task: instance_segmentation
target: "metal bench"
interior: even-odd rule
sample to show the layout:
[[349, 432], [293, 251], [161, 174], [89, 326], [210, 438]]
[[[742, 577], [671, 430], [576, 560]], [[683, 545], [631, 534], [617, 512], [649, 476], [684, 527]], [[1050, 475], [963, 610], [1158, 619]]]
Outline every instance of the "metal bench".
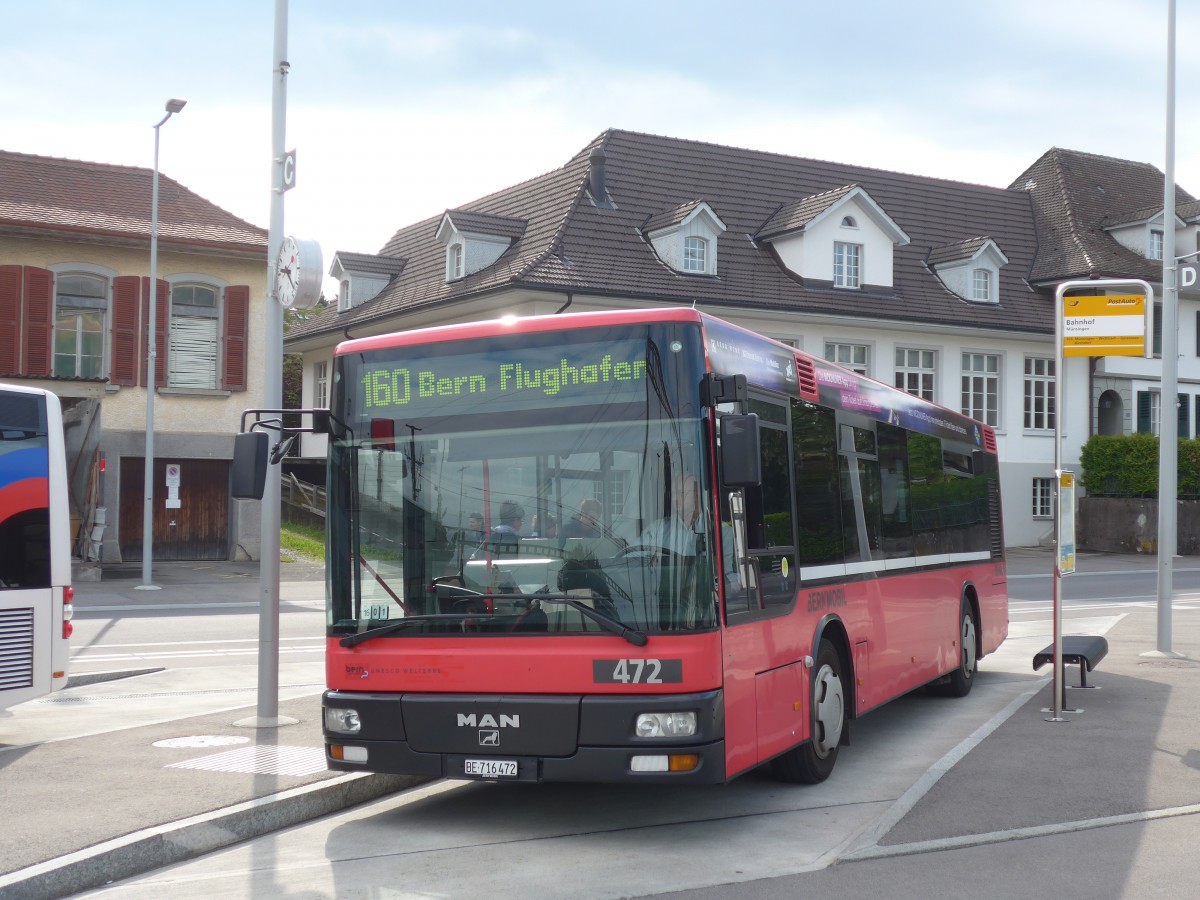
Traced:
[[[1062, 657], [1063, 665], [1078, 665], [1080, 674], [1080, 684], [1067, 686], [1064, 681], [1062, 688], [1062, 708], [1066, 709], [1066, 687], [1082, 689], [1098, 689], [1098, 686], [1087, 684], [1087, 672], [1091, 671], [1104, 659], [1108, 651], [1108, 642], [1104, 637], [1089, 635], [1063, 635], [1062, 640]], [[1045, 665], [1054, 663], [1054, 646], [1052, 643], [1033, 657], [1033, 668], [1036, 672]]]

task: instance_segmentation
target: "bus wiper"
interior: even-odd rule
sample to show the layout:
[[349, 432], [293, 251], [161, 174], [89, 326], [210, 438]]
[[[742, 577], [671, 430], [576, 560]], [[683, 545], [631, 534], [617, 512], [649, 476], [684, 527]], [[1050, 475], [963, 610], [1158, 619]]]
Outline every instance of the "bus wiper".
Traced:
[[630, 628], [621, 622], [599, 612], [575, 598], [542, 594], [521, 596], [535, 598], [543, 602], [560, 603], [571, 607], [598, 624], [603, 628], [619, 636], [635, 646], [644, 646], [648, 641], [647, 635], [641, 630]]
[[351, 647], [372, 639], [401, 631], [413, 623], [418, 623], [433, 620], [441, 620], [460, 621], [472, 618], [478, 618], [478, 614], [465, 614], [438, 613], [425, 615], [408, 616], [381, 626], [341, 638], [339, 644], [344, 647]]

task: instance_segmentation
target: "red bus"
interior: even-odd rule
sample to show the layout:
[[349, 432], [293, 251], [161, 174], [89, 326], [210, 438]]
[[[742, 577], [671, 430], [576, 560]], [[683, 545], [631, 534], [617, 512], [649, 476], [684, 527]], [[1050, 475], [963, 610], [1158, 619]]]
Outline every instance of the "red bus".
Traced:
[[323, 701], [328, 764], [337, 770], [525, 781], [722, 783], [763, 763], [786, 781], [817, 783], [830, 775], [852, 719], [918, 687], [963, 696], [972, 686], [979, 658], [996, 649], [1008, 633], [1007, 594], [995, 436], [988, 426], [702, 313], [687, 308], [556, 315], [440, 327], [348, 341], [336, 349], [329, 427], [327, 551], [327, 688]]

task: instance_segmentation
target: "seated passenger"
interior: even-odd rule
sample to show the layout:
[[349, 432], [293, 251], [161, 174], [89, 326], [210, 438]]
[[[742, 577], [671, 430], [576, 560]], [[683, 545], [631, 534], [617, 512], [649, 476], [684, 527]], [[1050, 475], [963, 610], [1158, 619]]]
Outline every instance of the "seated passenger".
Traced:
[[523, 507], [512, 501], [505, 501], [500, 508], [499, 524], [492, 529], [488, 539], [492, 543], [502, 545], [509, 545], [515, 551], [520, 539], [520, 533], [525, 515]]
[[600, 537], [602, 533], [600, 520], [601, 510], [601, 505], [598, 499], [590, 497], [582, 501], [579, 514], [571, 518], [559, 531], [559, 539], [560, 545], [573, 538], [591, 538]]

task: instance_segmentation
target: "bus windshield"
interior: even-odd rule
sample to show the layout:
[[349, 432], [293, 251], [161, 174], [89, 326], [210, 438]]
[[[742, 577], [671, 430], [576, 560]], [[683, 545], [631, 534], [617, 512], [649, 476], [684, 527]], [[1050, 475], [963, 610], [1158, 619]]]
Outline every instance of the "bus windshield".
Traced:
[[657, 325], [507, 336], [447, 344], [397, 347], [341, 356], [335, 369], [334, 417], [341, 423], [329, 445], [329, 634], [358, 642], [373, 636], [594, 634], [601, 632], [641, 635], [716, 627], [714, 547], [703, 450], [706, 431], [697, 392], [705, 364], [697, 326]]

